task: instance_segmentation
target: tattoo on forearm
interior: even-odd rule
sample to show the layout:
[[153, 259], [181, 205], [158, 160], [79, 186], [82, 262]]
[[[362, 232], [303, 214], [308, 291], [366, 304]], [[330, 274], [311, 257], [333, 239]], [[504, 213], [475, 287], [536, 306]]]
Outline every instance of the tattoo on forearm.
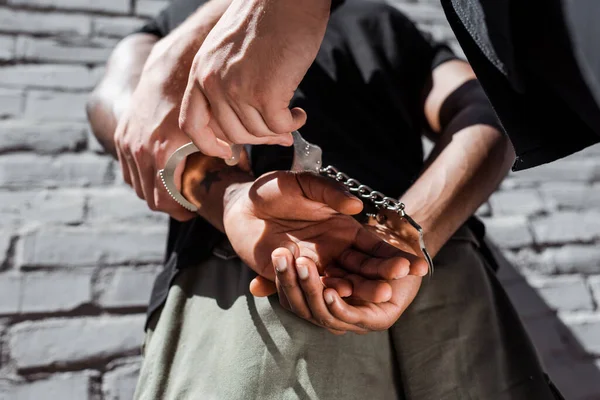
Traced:
[[216, 170], [212, 171], [207, 171], [204, 178], [200, 184], [205, 188], [207, 193], [209, 192], [211, 187], [213, 183], [217, 182], [222, 181], [221, 177], [219, 175], [220, 170]]

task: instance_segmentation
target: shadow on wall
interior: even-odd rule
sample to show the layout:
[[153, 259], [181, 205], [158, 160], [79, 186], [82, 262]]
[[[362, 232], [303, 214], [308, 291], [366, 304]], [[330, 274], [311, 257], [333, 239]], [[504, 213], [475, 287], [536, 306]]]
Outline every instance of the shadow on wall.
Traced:
[[537, 292], [515, 268], [498, 250], [494, 251], [500, 262], [498, 276], [515, 307], [519, 313], [528, 331], [549, 376], [567, 400], [600, 400], [600, 365], [580, 341], [575, 333], [561, 320], [557, 314], [540, 296]]

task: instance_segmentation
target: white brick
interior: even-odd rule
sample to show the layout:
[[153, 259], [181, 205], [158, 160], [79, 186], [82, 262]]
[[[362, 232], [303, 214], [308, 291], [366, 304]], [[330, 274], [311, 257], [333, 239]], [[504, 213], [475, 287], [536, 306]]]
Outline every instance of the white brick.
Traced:
[[92, 379], [98, 376], [97, 371], [82, 371], [84, 372], [55, 374], [46, 379], [29, 382], [24, 382], [19, 385], [12, 388], [10, 395], [11, 400], [57, 399], [70, 400], [87, 400], [91, 389]]
[[485, 202], [476, 210], [475, 215], [482, 217], [486, 217], [491, 215], [491, 208], [489, 203], [487, 202]]
[[14, 37], [10, 36], [0, 36], [0, 60], [8, 61], [13, 59], [15, 55], [15, 41]]
[[[7, 253], [10, 246], [10, 243], [12, 238], [12, 234], [8, 229], [4, 228], [0, 231], [0, 266], [1, 266], [6, 262], [7, 258]], [[0, 201], [0, 207], [2, 206], [1, 199]]]
[[591, 311], [593, 308], [593, 303], [590, 291], [588, 289], [582, 276], [560, 276], [558, 277], [529, 279], [529, 283], [533, 286], [548, 305], [553, 309], [563, 311], [575, 311], [586, 310]]
[[14, 225], [24, 222], [41, 223], [47, 224], [51, 223], [74, 224], [82, 222], [84, 213], [85, 199], [82, 193], [76, 190], [66, 190], [15, 191], [0, 192], [0, 218], [4, 221], [9, 221]]
[[0, 88], [0, 117], [3, 117], [19, 115], [22, 112], [24, 95], [22, 90]]
[[92, 272], [88, 269], [65, 269], [53, 271], [33, 271], [24, 273], [22, 277], [21, 313], [45, 313], [71, 310], [83, 304], [91, 303], [92, 297]]
[[591, 146], [590, 146], [576, 154], [577, 157], [591, 157], [596, 158], [599, 154], [600, 156], [600, 144], [596, 144]]
[[555, 272], [555, 268], [550, 254], [546, 251], [539, 253], [527, 247], [516, 252], [512, 252], [504, 251], [503, 254], [518, 271], [523, 275], [528, 275], [551, 274]]
[[139, 0], [136, 2], [135, 13], [140, 16], [151, 17], [156, 16], [161, 11], [169, 5], [169, 1], [157, 0]]
[[528, 228], [528, 223], [526, 217], [515, 216], [513, 217], [505, 217], [485, 219], [486, 231], [489, 237], [499, 246], [503, 248], [515, 248], [528, 246], [533, 243], [533, 240], [530, 232]]
[[92, 229], [84, 228], [46, 229], [25, 234], [19, 242], [17, 248], [18, 263], [23, 266], [59, 266], [96, 265], [100, 264], [111, 265], [129, 263], [161, 263], [163, 258], [166, 238], [166, 229], [149, 227], [142, 229], [117, 229], [110, 227]]
[[111, 160], [107, 158], [91, 154], [83, 154], [79, 155], [67, 154], [55, 158], [46, 156], [38, 156], [31, 154], [15, 153], [0, 157], [0, 187], [21, 188], [29, 189], [33, 187], [71, 186], [100, 185], [109, 182], [109, 171]]
[[0, 273], [0, 314], [14, 314], [18, 313], [20, 304], [21, 282], [20, 276], [13, 271]]
[[144, 19], [129, 17], [97, 17], [93, 19], [93, 35], [121, 38], [135, 31], [144, 25], [145, 21]]
[[523, 215], [527, 216], [539, 213], [544, 210], [544, 205], [537, 191], [529, 189], [530, 190], [509, 190], [496, 192], [491, 196], [490, 201], [492, 212], [494, 216], [505, 215]]
[[93, 360], [113, 358], [117, 356], [138, 354], [143, 338], [144, 315], [133, 315], [129, 316], [108, 316], [64, 319], [51, 319], [38, 322], [27, 321], [11, 327], [9, 334], [10, 338], [9, 343], [11, 357], [19, 370], [53, 365], [61, 366]]
[[89, 89], [93, 88], [95, 81], [90, 69], [83, 66], [57, 65], [48, 64], [42, 65], [23, 65], [0, 67], [0, 84], [9, 87], [26, 87], [43, 88], [66, 89]]
[[544, 185], [539, 189], [546, 201], [552, 208], [569, 209], [585, 209], [596, 208], [600, 203], [600, 184], [589, 185], [581, 184], [557, 183], [549, 183]]
[[60, 62], [65, 63], [88, 63], [93, 64], [104, 63], [107, 59], [116, 43], [112, 40], [89, 39], [81, 40], [81, 38], [75, 38], [79, 40], [52, 39], [38, 38], [22, 36], [18, 38], [16, 46], [16, 56], [19, 60], [26, 61]]
[[105, 373], [102, 380], [103, 382], [102, 390], [104, 400], [118, 400], [133, 399], [140, 368], [139, 364], [134, 364], [132, 365], [125, 365]]
[[86, 117], [85, 106], [88, 94], [84, 93], [68, 93], [45, 91], [38, 91], [32, 90], [27, 93], [25, 105], [25, 115], [27, 118], [41, 120], [76, 120], [85, 121]]
[[11, 5], [27, 6], [45, 8], [70, 9], [92, 11], [96, 11], [120, 13], [127, 13], [129, 10], [129, 0], [104, 0], [100, 1], [92, 0], [8, 0], [8, 4]]
[[[600, 305], [600, 275], [595, 275], [597, 276], [592, 276], [588, 278], [588, 283], [592, 292], [595, 301], [597, 305]], [[596, 272], [600, 273], [600, 269]]]
[[592, 182], [600, 177], [600, 159], [577, 159], [570, 158], [539, 166], [534, 168], [516, 172], [511, 174], [511, 177], [521, 182], [533, 182], [537, 183], [544, 182]]
[[0, 120], [0, 151], [31, 150], [41, 153], [57, 153], [63, 151], [72, 151], [85, 146], [87, 128], [85, 124], [73, 122], [69, 123], [63, 122], [44, 122], [24, 120]]
[[155, 212], [149, 209], [147, 203], [139, 198], [131, 188], [127, 187], [116, 187], [114, 188], [88, 191], [89, 198], [88, 203], [88, 217], [92, 222], [107, 221], [129, 221], [153, 223], [166, 223], [168, 219], [166, 214]]
[[74, 34], [87, 35], [91, 32], [91, 17], [82, 15], [36, 12], [13, 10], [5, 8], [0, 8], [0, 31], [9, 32], [61, 35], [70, 35]]
[[593, 211], [589, 211], [584, 213], [566, 212], [559, 212], [532, 221], [532, 226], [536, 243], [541, 244], [553, 244], [586, 241], [590, 241], [600, 237], [600, 212]]
[[147, 306], [154, 281], [160, 267], [156, 266], [149, 266], [133, 268], [131, 267], [109, 268], [103, 268], [100, 272], [96, 285], [96, 292], [98, 292], [98, 298], [97, 302], [100, 306], [105, 308], [132, 307], [143, 307]]
[[544, 252], [550, 256], [551, 261], [555, 266], [557, 271], [563, 273], [572, 273], [576, 272], [588, 274], [592, 273], [596, 273], [600, 271], [600, 247], [597, 245], [574, 245], [566, 245], [556, 249], [548, 249]]

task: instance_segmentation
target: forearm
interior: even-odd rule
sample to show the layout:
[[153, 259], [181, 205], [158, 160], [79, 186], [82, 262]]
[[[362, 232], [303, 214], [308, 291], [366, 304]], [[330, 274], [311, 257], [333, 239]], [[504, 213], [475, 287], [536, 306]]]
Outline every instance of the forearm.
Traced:
[[116, 47], [107, 63], [105, 75], [89, 97], [86, 106], [87, 115], [93, 133], [106, 151], [116, 157], [116, 152], [113, 137], [121, 114], [128, 104], [133, 92], [139, 81], [145, 63], [154, 45], [158, 40], [157, 36], [141, 33], [129, 36], [121, 41]]
[[425, 241], [429, 251], [435, 255], [456, 230], [461, 226], [494, 191], [510, 169], [515, 157], [513, 148], [507, 137], [494, 128], [484, 125], [475, 125], [457, 132], [450, 138], [442, 137], [434, 150], [434, 154], [439, 154], [418, 179], [400, 199], [406, 204], [406, 210], [422, 227], [425, 233]]
[[[253, 181], [252, 175], [238, 166], [227, 166], [221, 158], [204, 156], [199, 152], [188, 157], [182, 179], [182, 193], [187, 200], [199, 208], [197, 213], [220, 231], [224, 232], [223, 221], [223, 213], [228, 202], [235, 197], [241, 184]], [[242, 165], [246, 162], [243, 158], [240, 163]]]

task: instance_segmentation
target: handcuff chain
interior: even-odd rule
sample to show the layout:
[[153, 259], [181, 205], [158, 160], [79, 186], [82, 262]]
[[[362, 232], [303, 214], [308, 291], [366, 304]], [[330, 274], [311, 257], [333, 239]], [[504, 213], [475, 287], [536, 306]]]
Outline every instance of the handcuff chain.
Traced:
[[395, 198], [387, 197], [382, 193], [373, 189], [366, 185], [361, 184], [358, 180], [352, 178], [345, 173], [340, 171], [333, 166], [330, 165], [319, 169], [319, 174], [331, 178], [344, 185], [352, 193], [358, 195], [358, 197], [369, 201], [379, 210], [383, 209], [397, 213], [400, 217], [405, 219], [419, 234], [419, 242], [421, 250], [428, 264], [430, 277], [433, 273], [433, 263], [424, 243], [424, 233], [422, 227], [407, 214], [405, 210], [405, 204]]

